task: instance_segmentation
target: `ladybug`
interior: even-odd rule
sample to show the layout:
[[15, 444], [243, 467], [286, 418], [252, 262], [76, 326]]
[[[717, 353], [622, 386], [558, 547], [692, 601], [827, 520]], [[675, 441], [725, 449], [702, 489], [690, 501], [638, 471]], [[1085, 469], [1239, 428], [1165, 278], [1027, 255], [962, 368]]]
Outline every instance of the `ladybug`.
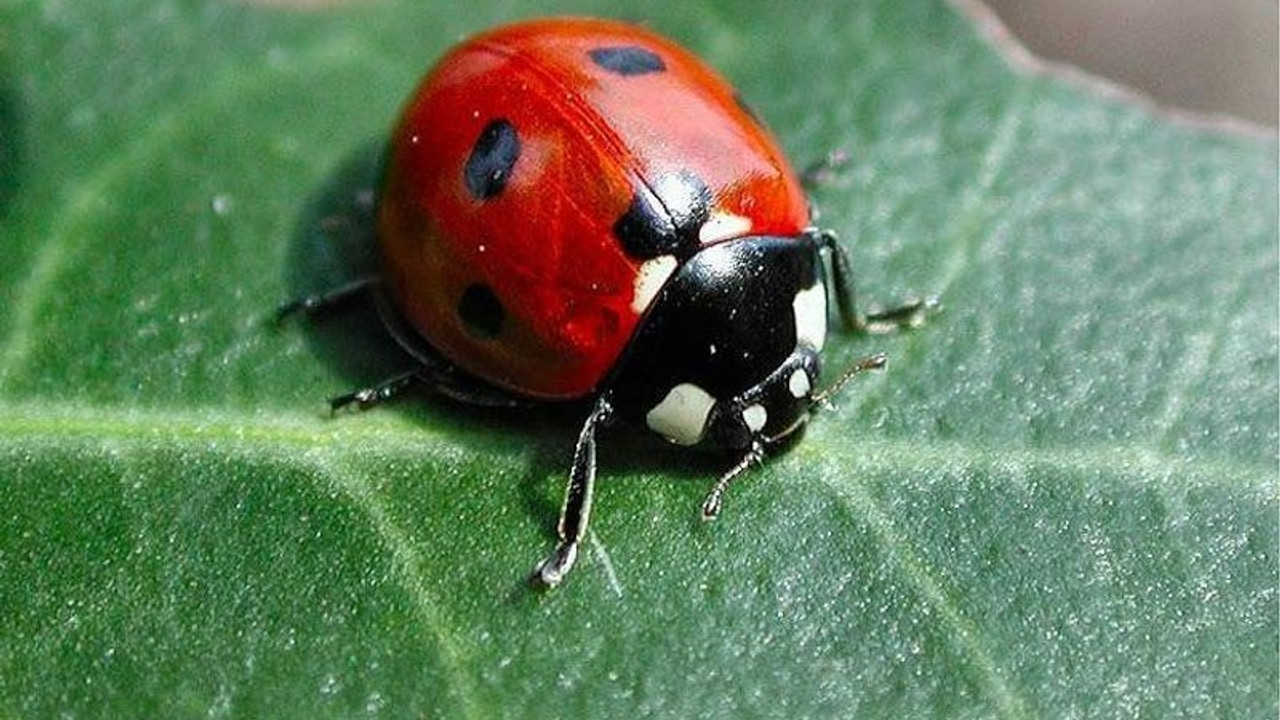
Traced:
[[514, 406], [534, 402], [577, 402], [587, 411], [574, 452], [555, 551], [534, 570], [534, 581], [554, 587], [574, 565], [591, 507], [597, 431], [618, 419], [682, 446], [715, 445], [736, 453], [737, 462], [713, 487], [702, 508], [704, 518], [714, 518], [729, 482], [803, 427], [817, 405], [854, 373], [884, 365], [884, 355], [871, 356], [845, 371], [828, 391], [818, 392], [827, 327], [827, 256], [840, 318], [852, 330], [916, 322], [927, 303], [917, 302], [869, 317], [857, 313], [847, 262], [833, 233], [814, 227], [803, 186], [774, 139], [729, 84], [689, 51], [642, 27], [600, 19], [558, 18], [522, 22], [489, 30], [456, 46], [429, 72], [406, 105], [390, 142], [376, 215], [383, 275], [325, 295], [302, 299], [281, 310], [316, 310], [369, 287], [377, 288], [387, 325], [420, 365], [382, 384], [333, 399], [333, 406], [370, 405], [418, 384], [468, 403]]

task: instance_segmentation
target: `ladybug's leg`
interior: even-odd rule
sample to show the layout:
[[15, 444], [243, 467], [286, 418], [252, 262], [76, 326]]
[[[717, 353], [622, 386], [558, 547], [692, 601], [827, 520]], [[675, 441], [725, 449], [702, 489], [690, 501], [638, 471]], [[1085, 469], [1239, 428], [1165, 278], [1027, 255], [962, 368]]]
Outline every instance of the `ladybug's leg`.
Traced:
[[391, 377], [373, 386], [362, 388], [330, 399], [331, 410], [335, 412], [353, 404], [362, 411], [396, 398], [417, 387], [421, 387], [462, 403], [482, 407], [502, 407], [506, 408], [529, 407], [532, 403], [463, 375], [449, 364], [436, 365], [432, 364]]
[[379, 314], [385, 327], [396, 343], [420, 365], [416, 372], [422, 385], [433, 392], [467, 404], [484, 407], [527, 407], [534, 404], [483, 382], [461, 371], [431, 346], [409, 325], [384, 293], [378, 291], [374, 296]]
[[460, 402], [478, 407], [499, 408], [530, 408], [536, 403], [515, 396], [481, 382], [463, 374], [451, 365], [440, 367], [431, 367], [419, 372], [423, 377], [423, 382], [431, 391]]
[[830, 408], [830, 398], [836, 394], [855, 376], [868, 371], [881, 369], [885, 367], [887, 360], [887, 356], [881, 352], [863, 358], [855, 362], [850, 366], [828, 387], [810, 396], [811, 409], [824, 408]]
[[425, 379], [418, 370], [414, 370], [394, 376], [374, 386], [363, 388], [331, 398], [330, 403], [331, 411], [335, 412], [352, 404], [356, 405], [358, 409], [363, 410], [390, 400], [404, 393], [416, 385], [423, 383]]
[[713, 520], [718, 516], [722, 502], [722, 498], [729, 485], [738, 477], [753, 466], [762, 463], [764, 459], [764, 443], [759, 439], [753, 439], [750, 448], [740, 461], [732, 468], [720, 477], [709, 492], [702, 506], [702, 516], [704, 520]]
[[939, 301], [934, 297], [911, 300], [895, 307], [864, 314], [858, 310], [850, 263], [834, 231], [822, 229], [808, 230], [808, 235], [818, 247], [829, 252], [832, 264], [834, 289], [838, 311], [846, 330], [856, 332], [885, 333], [904, 327], [913, 327], [921, 324], [927, 314], [937, 309]]
[[575, 563], [580, 541], [586, 530], [590, 514], [596, 467], [595, 434], [598, 427], [610, 421], [613, 416], [613, 408], [607, 396], [601, 396], [584, 423], [577, 442], [558, 527], [559, 543], [555, 551], [535, 569], [533, 580], [549, 588], [558, 585]]
[[701, 511], [703, 520], [714, 520], [719, 513], [724, 495], [730, 485], [753, 466], [761, 464], [769, 450], [783, 444], [803, 427], [811, 410], [812, 402], [810, 396], [811, 382], [818, 377], [819, 363], [817, 352], [810, 348], [798, 347], [782, 364], [759, 383], [733, 398], [716, 402], [707, 420], [709, 441], [722, 446], [746, 449], [740, 460], [717, 480], [706, 496]]
[[280, 322], [296, 313], [301, 312], [309, 316], [314, 316], [349, 303], [351, 300], [380, 286], [381, 279], [375, 276], [370, 276], [355, 280], [325, 292], [309, 295], [295, 299], [280, 306], [275, 313], [275, 322]]
[[800, 390], [794, 389], [796, 373], [806, 372], [805, 378], [811, 376], [806, 370], [806, 362], [816, 363], [815, 357], [797, 353], [762, 383], [726, 404], [729, 414], [741, 416], [743, 407], [761, 407], [771, 389], [785, 382], [788, 390], [795, 399], [804, 403], [804, 415], [793, 425], [782, 429], [775, 435], [766, 435], [757, 430], [751, 435], [748, 449], [739, 462], [720, 477], [708, 493], [701, 509], [703, 520], [713, 520], [718, 516], [724, 494], [732, 483], [753, 466], [763, 463], [767, 449], [781, 444], [791, 437], [802, 425], [809, 412], [829, 405], [829, 398], [838, 392], [853, 377], [864, 372], [883, 368], [887, 357], [880, 352], [856, 362], [842, 373], [828, 388], [807, 396], [807, 381]]
[[276, 313], [277, 323], [298, 312], [314, 316], [342, 306], [365, 294], [372, 294], [385, 327], [394, 339], [421, 367], [389, 378], [373, 386], [358, 389], [330, 399], [331, 410], [336, 411], [354, 404], [362, 411], [393, 399], [418, 386], [464, 403], [486, 407], [521, 407], [531, 404], [510, 394], [465, 375], [419, 338], [397, 313], [384, 293], [381, 279], [375, 276], [356, 280], [326, 292], [302, 297], [281, 306]]

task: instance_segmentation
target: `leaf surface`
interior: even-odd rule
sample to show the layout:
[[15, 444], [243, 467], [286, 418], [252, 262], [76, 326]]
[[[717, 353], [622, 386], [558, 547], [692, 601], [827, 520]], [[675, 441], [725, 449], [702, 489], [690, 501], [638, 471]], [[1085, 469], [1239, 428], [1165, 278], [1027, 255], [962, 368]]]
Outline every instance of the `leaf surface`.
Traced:
[[556, 593], [530, 593], [523, 578], [550, 546], [578, 417], [566, 410], [504, 415], [426, 398], [330, 419], [324, 398], [405, 368], [370, 307], [274, 330], [266, 320], [281, 300], [336, 284], [370, 268], [369, 221], [381, 142], [417, 77], [457, 38], [515, 15], [507, 3], [472, 3], [468, 13], [407, 1], [286, 9], [232, 2], [26, 2], [0, 5], [0, 373], [0, 717], [1161, 717], [1267, 717], [1277, 713], [1277, 144], [1193, 128], [1052, 78], [1014, 73], [949, 7], [929, 0], [787, 4], [692, 2], [654, 12], [642, 3], [559, 3], [554, 11], [641, 19], [695, 49], [739, 86], [799, 164], [841, 147], [854, 162], [814, 194], [825, 224], [846, 237], [863, 297], [887, 301], [915, 292], [939, 294], [946, 310], [922, 329], [896, 336], [831, 338], [829, 368], [884, 349], [891, 367], [850, 385], [796, 446], [733, 487], [719, 522], [701, 524], [696, 509], [724, 458], [684, 454], [628, 431], [605, 436], [593, 526], [578, 569]]

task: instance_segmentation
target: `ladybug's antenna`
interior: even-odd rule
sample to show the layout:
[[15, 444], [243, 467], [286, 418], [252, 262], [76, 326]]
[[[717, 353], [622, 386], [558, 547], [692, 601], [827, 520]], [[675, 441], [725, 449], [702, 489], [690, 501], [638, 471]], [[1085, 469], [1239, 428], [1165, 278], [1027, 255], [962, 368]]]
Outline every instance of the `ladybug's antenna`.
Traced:
[[[723, 496], [732, 482], [753, 466], [763, 463], [766, 445], [780, 440], [782, 436], [776, 437], [757, 437], [741, 460], [718, 479], [709, 492], [702, 506], [702, 518], [709, 521], [717, 517], [721, 507]], [[810, 397], [811, 408], [828, 407], [830, 398], [839, 392], [850, 379], [857, 375], [868, 371], [881, 369], [886, 365], [887, 357], [884, 353], [875, 353], [854, 363], [841, 374], [832, 385]]]
[[812, 395], [810, 399], [812, 408], [830, 408], [830, 398], [835, 395], [855, 376], [868, 371], [883, 369], [888, 361], [885, 353], [881, 352], [860, 359], [847, 368], [830, 386]]

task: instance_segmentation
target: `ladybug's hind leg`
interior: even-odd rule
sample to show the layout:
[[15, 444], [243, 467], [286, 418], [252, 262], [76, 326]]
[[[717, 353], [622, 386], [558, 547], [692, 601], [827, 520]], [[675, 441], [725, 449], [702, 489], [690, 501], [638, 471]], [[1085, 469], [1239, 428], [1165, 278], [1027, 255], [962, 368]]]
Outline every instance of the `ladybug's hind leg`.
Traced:
[[418, 371], [410, 371], [387, 379], [376, 385], [360, 389], [330, 398], [330, 408], [333, 413], [343, 408], [354, 404], [359, 410], [364, 410], [392, 399], [402, 394], [414, 386], [422, 383], [423, 379]]
[[[476, 406], [510, 408], [532, 406], [533, 402], [516, 396], [486, 383], [461, 370], [442, 355], [411, 327], [384, 292], [375, 292], [374, 297], [379, 315], [387, 331], [400, 347], [420, 365], [418, 369], [405, 375], [415, 376], [409, 385], [416, 384], [430, 391], [463, 403]], [[393, 378], [382, 384], [394, 384], [397, 378]]]
[[297, 298], [282, 305], [275, 311], [275, 321], [278, 323], [297, 313], [302, 313], [308, 316], [316, 316], [328, 311], [347, 305], [356, 298], [374, 290], [381, 285], [381, 279], [375, 276], [367, 276], [326, 291]]
[[366, 295], [372, 296], [385, 327], [398, 344], [418, 363], [419, 367], [388, 378], [375, 385], [357, 389], [329, 399], [331, 410], [335, 411], [353, 405], [362, 410], [387, 402], [415, 389], [424, 389], [464, 403], [484, 407], [525, 407], [531, 403], [466, 375], [441, 356], [415, 333], [398, 314], [384, 293], [382, 278], [368, 275], [327, 291], [298, 298], [280, 306], [275, 313], [276, 322], [281, 322], [298, 312], [312, 318], [343, 307]]
[[530, 407], [533, 403], [483, 383], [463, 373], [441, 358], [436, 361], [423, 362], [424, 357], [415, 354], [415, 358], [422, 363], [421, 367], [391, 377], [377, 384], [330, 398], [331, 411], [336, 411], [353, 404], [362, 411], [396, 398], [416, 389], [423, 389], [469, 405], [493, 408], [507, 408]]
[[557, 548], [535, 569], [532, 581], [546, 587], [553, 587], [559, 584], [575, 564], [581, 539], [586, 531], [589, 519], [596, 468], [595, 435], [597, 428], [610, 422], [614, 415], [614, 410], [607, 396], [602, 395], [585, 421], [576, 445], [571, 469], [558, 528], [559, 542]]

